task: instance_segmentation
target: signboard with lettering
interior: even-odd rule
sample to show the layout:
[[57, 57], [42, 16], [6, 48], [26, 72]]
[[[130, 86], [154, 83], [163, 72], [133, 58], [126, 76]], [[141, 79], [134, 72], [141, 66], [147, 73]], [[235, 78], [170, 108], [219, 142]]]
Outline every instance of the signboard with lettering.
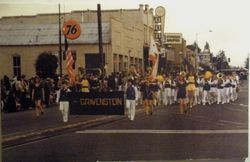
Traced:
[[164, 43], [169, 44], [181, 44], [182, 42], [182, 34], [180, 33], [167, 33], [165, 34], [166, 38], [166, 42]]
[[73, 115], [124, 115], [125, 102], [124, 101], [124, 92], [120, 91], [116, 91], [118, 92], [89, 92], [91, 93], [74, 92], [70, 93], [69, 97], [70, 99], [70, 114]]
[[77, 39], [80, 36], [81, 32], [80, 24], [75, 20], [72, 19], [67, 21], [63, 24], [62, 31], [63, 33], [66, 37], [67, 38], [71, 40]]

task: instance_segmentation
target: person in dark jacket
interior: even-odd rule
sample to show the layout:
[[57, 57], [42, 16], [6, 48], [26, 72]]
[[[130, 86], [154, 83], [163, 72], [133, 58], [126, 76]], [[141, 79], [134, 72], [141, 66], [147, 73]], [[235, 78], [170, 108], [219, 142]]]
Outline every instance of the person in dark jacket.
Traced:
[[57, 97], [57, 104], [59, 101], [59, 109], [62, 113], [63, 118], [63, 122], [68, 122], [69, 108], [69, 100], [68, 95], [70, 91], [70, 89], [69, 89], [67, 81], [63, 81], [62, 83], [62, 87], [61, 88], [58, 92]]
[[126, 106], [128, 110], [128, 118], [133, 121], [135, 116], [135, 112], [136, 100], [136, 91], [134, 86], [133, 85], [131, 80], [128, 80], [127, 84], [128, 84], [126, 91]]

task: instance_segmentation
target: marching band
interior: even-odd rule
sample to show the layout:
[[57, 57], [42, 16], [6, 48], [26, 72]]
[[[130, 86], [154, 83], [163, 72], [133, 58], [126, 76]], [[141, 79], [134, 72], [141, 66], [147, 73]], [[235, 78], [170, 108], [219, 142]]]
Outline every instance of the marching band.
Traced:
[[[140, 82], [136, 81], [134, 85], [137, 89], [138, 96], [137, 99], [138, 101], [135, 103], [139, 104], [143, 99], [146, 114], [153, 114], [153, 108], [158, 107], [161, 105], [165, 106], [170, 105], [176, 104], [180, 104], [180, 111], [181, 115], [186, 109], [186, 107], [192, 108], [196, 105], [200, 105], [223, 104], [233, 102], [238, 99], [239, 81], [239, 77], [236, 73], [228, 74], [227, 75], [222, 73], [212, 74], [209, 70], [202, 75], [195, 74], [191, 72], [187, 74], [183, 71], [176, 75], [163, 75], [162, 79], [151, 79], [153, 78], [142, 79]], [[183, 88], [185, 84], [185, 93]]]

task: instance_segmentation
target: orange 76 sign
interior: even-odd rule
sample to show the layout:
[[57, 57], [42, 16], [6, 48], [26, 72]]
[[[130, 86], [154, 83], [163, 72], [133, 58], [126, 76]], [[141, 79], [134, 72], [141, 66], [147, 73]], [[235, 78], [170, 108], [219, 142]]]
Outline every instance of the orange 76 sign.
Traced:
[[62, 31], [63, 33], [66, 37], [67, 38], [71, 40], [77, 39], [80, 36], [81, 32], [80, 24], [75, 20], [72, 19], [67, 21], [63, 24]]

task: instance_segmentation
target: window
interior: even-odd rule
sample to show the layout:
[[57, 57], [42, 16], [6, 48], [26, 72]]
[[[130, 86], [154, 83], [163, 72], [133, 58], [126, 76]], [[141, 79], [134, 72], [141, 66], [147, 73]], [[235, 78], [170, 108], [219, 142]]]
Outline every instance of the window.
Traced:
[[161, 23], [161, 17], [155, 17], [155, 23]]
[[13, 72], [14, 76], [21, 76], [21, 60], [19, 55], [14, 55], [13, 58]]

